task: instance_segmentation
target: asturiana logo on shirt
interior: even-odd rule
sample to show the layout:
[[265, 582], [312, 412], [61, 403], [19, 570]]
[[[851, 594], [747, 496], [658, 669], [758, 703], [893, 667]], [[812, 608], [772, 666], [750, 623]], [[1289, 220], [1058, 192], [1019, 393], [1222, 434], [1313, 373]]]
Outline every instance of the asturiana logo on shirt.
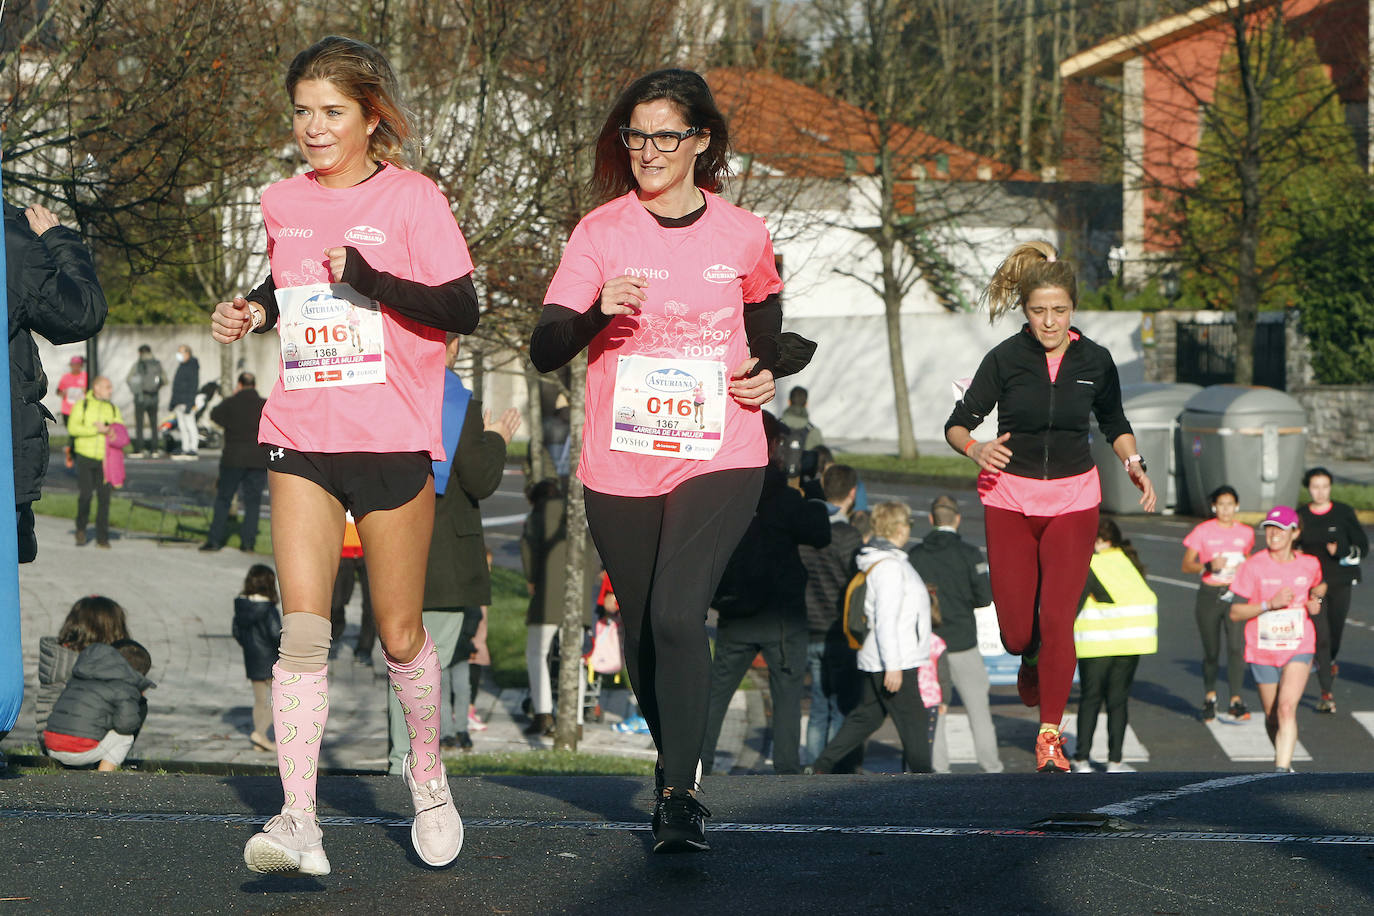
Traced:
[[689, 391], [695, 388], [698, 383], [695, 377], [682, 370], [674, 368], [656, 370], [648, 374], [645, 379], [646, 385], [655, 390], [670, 393], [679, 393]]
[[728, 283], [738, 278], [739, 274], [734, 268], [723, 264], [714, 264], [704, 270], [702, 275], [705, 280], [714, 283], [723, 284]]
[[623, 269], [623, 274], [630, 275], [649, 280], [666, 280], [670, 278], [669, 271], [665, 268], [643, 267], [627, 267]]
[[311, 297], [302, 304], [301, 311], [303, 317], [312, 320], [316, 320], [332, 318], [342, 314], [346, 306], [346, 303], [330, 295], [322, 293]]
[[345, 240], [362, 245], [383, 245], [386, 241], [386, 234], [380, 229], [365, 225], [351, 227], [344, 235]]
[[311, 238], [313, 235], [313, 229], [308, 228], [288, 227], [284, 227], [279, 230], [278, 235], [278, 239], [293, 238]]

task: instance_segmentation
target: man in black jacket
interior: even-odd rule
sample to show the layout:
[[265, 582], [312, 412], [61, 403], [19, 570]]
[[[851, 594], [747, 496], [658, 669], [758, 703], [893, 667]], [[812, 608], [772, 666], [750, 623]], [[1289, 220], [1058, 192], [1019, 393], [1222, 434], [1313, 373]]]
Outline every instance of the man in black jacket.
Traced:
[[[1004, 769], [998, 754], [996, 736], [989, 709], [989, 680], [978, 642], [974, 608], [988, 606], [992, 600], [987, 564], [978, 549], [962, 541], [957, 529], [962, 520], [956, 499], [944, 494], [932, 502], [929, 517], [933, 530], [909, 552], [911, 562], [927, 585], [936, 587], [942, 623], [933, 631], [947, 643], [940, 667], [942, 672], [947, 671], [968, 716], [979, 764], [984, 772], [999, 773]], [[942, 715], [938, 721], [932, 757], [936, 772], [948, 772], [949, 767], [944, 728], [946, 717]]]
[[74, 231], [61, 225], [53, 213], [38, 205], [23, 210], [4, 202], [9, 332], [12, 438], [19, 563], [30, 562], [36, 557], [37, 549], [31, 503], [40, 497], [49, 457], [47, 422], [54, 419], [41, 400], [47, 394], [47, 381], [32, 333], [37, 332], [56, 345], [88, 339], [102, 328], [108, 309], [90, 254]]
[[808, 631], [805, 596], [807, 573], [798, 552], [798, 544], [824, 547], [831, 541], [831, 527], [824, 502], [806, 499], [788, 483], [777, 461], [784, 434], [780, 423], [768, 413], [762, 413], [770, 456], [755, 517], [729, 562], [713, 602], [719, 616], [711, 675], [708, 720], [702, 755], [704, 771], [709, 773], [728, 704], [756, 655], [762, 653], [768, 666], [772, 711], [774, 770], [779, 774], [800, 774], [800, 729], [801, 699], [807, 663]]
[[[467, 729], [468, 657], [481, 617], [481, 607], [491, 603], [491, 589], [479, 502], [496, 491], [502, 478], [508, 444], [520, 425], [520, 413], [511, 407], [495, 422], [462, 382], [456, 372], [461, 334], [448, 332], [442, 426], [446, 460], [434, 462], [435, 512], [422, 605], [424, 625], [434, 642], [443, 673], [437, 706], [442, 716], [452, 716], [452, 723], [434, 722], [441, 736], [453, 735], [453, 740], [466, 751], [472, 747]], [[406, 724], [395, 693], [388, 689], [390, 747], [388, 772], [399, 775], [410, 747]]]
[[212, 409], [209, 418], [225, 430], [224, 445], [221, 456], [213, 518], [206, 543], [200, 549], [204, 551], [220, 551], [226, 542], [229, 512], [235, 492], [239, 492], [243, 513], [240, 529], [240, 550], [253, 553], [257, 533], [262, 492], [267, 482], [267, 449], [258, 444], [258, 432], [265, 401], [258, 393], [255, 386], [255, 375], [243, 371], [238, 377], [235, 393]]
[[172, 457], [184, 460], [191, 460], [197, 456], [199, 435], [195, 413], [195, 401], [199, 386], [199, 365], [189, 346], [184, 344], [178, 347], [176, 356], [178, 364], [173, 377], [169, 407], [175, 413], [180, 441], [180, 453]]
[[[847, 519], [855, 498], [858, 478], [854, 468], [833, 463], [822, 472], [820, 484], [830, 516], [831, 538], [829, 545], [819, 548], [804, 544], [798, 548], [807, 576], [805, 599], [809, 634], [808, 664], [811, 680], [811, 702], [806, 737], [809, 761], [814, 761], [837, 732], [844, 718], [858, 703], [862, 692], [862, 680], [858, 670], [855, 650], [850, 648], [841, 626], [843, 599], [850, 580], [855, 573], [854, 559], [862, 544], [861, 535]], [[837, 768], [833, 772], [850, 772], [858, 762], [857, 758]]]

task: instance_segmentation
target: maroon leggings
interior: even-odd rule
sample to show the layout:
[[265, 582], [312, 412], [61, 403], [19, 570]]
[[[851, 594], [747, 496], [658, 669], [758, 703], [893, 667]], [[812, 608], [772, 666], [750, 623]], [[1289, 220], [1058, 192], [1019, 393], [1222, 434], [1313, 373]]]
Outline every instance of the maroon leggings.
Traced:
[[1010, 510], [987, 507], [984, 514], [990, 578], [1002, 640], [1008, 652], [1018, 655], [1039, 650], [1040, 722], [1059, 725], [1070, 693], [1076, 662], [1073, 627], [1093, 552], [1098, 524], [1098, 508], [1049, 517], [1026, 516]]

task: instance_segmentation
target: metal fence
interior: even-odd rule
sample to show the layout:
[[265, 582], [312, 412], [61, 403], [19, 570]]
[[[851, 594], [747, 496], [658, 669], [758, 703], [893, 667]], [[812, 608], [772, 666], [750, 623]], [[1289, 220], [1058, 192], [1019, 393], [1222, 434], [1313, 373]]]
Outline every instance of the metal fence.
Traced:
[[[1176, 382], [1192, 383], [1204, 386], [1234, 382], [1236, 336], [1234, 323], [1206, 323], [1180, 322], [1177, 326], [1176, 351]], [[1283, 391], [1286, 385], [1284, 324], [1280, 322], [1259, 322], [1255, 329], [1254, 352], [1254, 383]]]

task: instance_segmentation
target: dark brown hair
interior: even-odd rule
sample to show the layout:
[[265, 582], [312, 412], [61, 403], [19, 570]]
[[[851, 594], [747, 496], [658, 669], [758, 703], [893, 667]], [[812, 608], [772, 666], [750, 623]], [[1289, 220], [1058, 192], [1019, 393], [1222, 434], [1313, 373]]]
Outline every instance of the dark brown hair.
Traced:
[[689, 128], [696, 128], [709, 133], [709, 146], [695, 159], [694, 184], [713, 193], [720, 191], [728, 171], [729, 134], [726, 119], [720, 111], [706, 82], [697, 72], [683, 69], [664, 69], [649, 73], [637, 79], [622, 91], [610, 110], [596, 141], [593, 175], [588, 186], [591, 194], [603, 202], [623, 195], [637, 187], [631, 168], [629, 154], [619, 135], [620, 128], [628, 125], [631, 114], [638, 105], [663, 99], [673, 103]]
[[92, 595], [79, 599], [71, 608], [58, 633], [58, 642], [65, 647], [79, 652], [96, 643], [112, 644], [119, 640], [129, 638], [125, 612], [119, 604], [104, 596]]
[[1143, 578], [1146, 574], [1146, 570], [1136, 551], [1129, 540], [1124, 538], [1119, 526], [1110, 518], [1102, 517], [1099, 522], [1097, 537], [1122, 551], [1135, 567]]
[[245, 596], [258, 595], [266, 597], [274, 604], [279, 602], [275, 574], [272, 568], [263, 564], [254, 564], [249, 570], [245, 578], [241, 594]]
[[390, 64], [382, 53], [366, 43], [338, 36], [327, 36], [296, 55], [288, 68], [285, 81], [288, 97], [293, 103], [296, 86], [303, 81], [327, 81], [342, 93], [359, 104], [365, 118], [378, 117], [380, 122], [369, 137], [369, 155], [374, 159], [402, 167], [406, 166], [404, 147], [411, 137], [409, 118], [400, 100], [399, 83]]

